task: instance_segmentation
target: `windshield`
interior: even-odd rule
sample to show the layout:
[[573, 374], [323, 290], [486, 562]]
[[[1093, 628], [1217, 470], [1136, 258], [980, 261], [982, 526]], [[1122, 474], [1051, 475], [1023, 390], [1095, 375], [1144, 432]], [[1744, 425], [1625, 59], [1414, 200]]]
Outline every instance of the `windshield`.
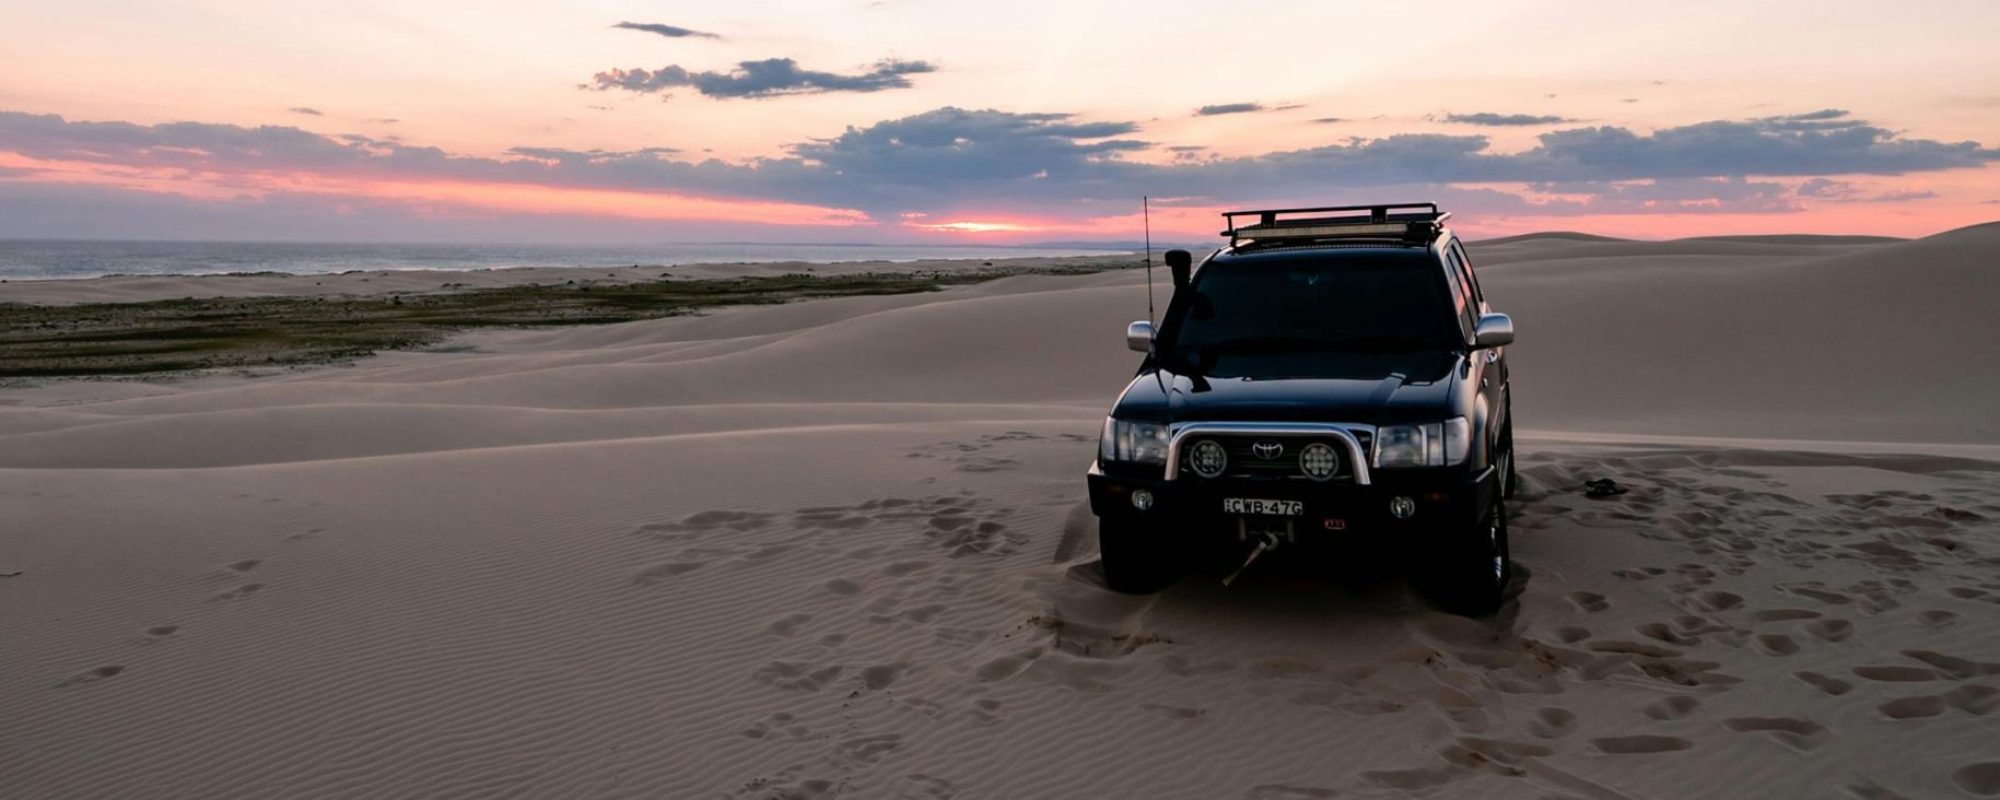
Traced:
[[1163, 338], [1174, 358], [1210, 372], [1231, 361], [1295, 362], [1302, 356], [1330, 353], [1381, 353], [1450, 348], [1459, 341], [1455, 315], [1447, 305], [1435, 263], [1424, 252], [1401, 255], [1234, 264], [1201, 270], [1166, 323]]

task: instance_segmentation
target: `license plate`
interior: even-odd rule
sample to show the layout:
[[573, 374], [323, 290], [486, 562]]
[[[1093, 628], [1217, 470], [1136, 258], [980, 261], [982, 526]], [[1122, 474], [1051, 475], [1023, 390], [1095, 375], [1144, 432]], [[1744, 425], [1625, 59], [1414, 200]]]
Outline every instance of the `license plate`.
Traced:
[[1226, 498], [1223, 501], [1223, 512], [1231, 514], [1265, 516], [1298, 516], [1303, 514], [1303, 501], [1262, 499]]

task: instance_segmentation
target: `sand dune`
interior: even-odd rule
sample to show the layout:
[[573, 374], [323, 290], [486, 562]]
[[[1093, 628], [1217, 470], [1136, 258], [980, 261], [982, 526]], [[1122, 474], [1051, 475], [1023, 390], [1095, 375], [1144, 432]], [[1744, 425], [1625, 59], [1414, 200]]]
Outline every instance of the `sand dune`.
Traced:
[[[1500, 797], [1977, 796], [2000, 791], [1992, 734], [2000, 699], [2000, 429], [1992, 419], [1996, 226], [1905, 242], [1714, 241], [1658, 243], [1535, 237], [1472, 246], [1489, 294], [1520, 323], [1517, 372], [1526, 489], [1514, 512], [1519, 598], [1493, 621], [1438, 615], [1366, 560], [1312, 571], [1273, 562], [1227, 590], [1199, 577], [1156, 597], [1121, 597], [1101, 589], [1081, 478], [1103, 410], [1135, 364], [1118, 331], [1145, 308], [1140, 274], [1014, 278], [927, 295], [833, 300], [595, 328], [478, 333], [445, 352], [393, 353], [340, 368], [157, 384], [70, 382], [0, 391], [0, 572], [0, 698], [0, 784], [8, 797]], [[1585, 500], [1576, 485], [1604, 475], [1634, 487], [1615, 500]]]

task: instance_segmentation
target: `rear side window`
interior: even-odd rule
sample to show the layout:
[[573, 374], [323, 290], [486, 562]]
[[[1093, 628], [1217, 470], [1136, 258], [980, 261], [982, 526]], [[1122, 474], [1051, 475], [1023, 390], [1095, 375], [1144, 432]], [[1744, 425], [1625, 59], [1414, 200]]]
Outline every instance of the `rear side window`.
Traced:
[[1476, 301], [1474, 300], [1456, 256], [1447, 251], [1445, 273], [1451, 288], [1454, 301], [1454, 309], [1459, 319], [1459, 323], [1464, 338], [1469, 341], [1475, 327]]
[[1476, 273], [1469, 259], [1458, 242], [1455, 240], [1450, 244], [1449, 253], [1455, 256], [1457, 263], [1462, 269], [1468, 282], [1476, 306], [1483, 308], [1485, 301]]

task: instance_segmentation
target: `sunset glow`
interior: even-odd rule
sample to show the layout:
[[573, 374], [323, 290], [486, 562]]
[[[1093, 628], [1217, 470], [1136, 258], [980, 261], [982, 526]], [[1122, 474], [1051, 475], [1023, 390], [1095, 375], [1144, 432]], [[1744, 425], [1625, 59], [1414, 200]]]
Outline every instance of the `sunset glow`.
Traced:
[[[1882, 15], [1861, 1], [1813, 4], [1811, 12], [1734, 3], [1666, 19], [1641, 9], [1565, 3], [1435, 3], [1433, 36], [1397, 37], [1403, 9], [1279, 2], [1256, 13], [1288, 24], [1260, 32], [1257, 46], [1186, 58], [1163, 45], [1135, 54], [1090, 43], [1105, 30], [1136, 42], [1178, 42], [1225, 21], [1212, 6], [1173, 2], [1133, 9], [1045, 4], [998, 17], [967, 1], [851, 7], [785, 0], [750, 10], [651, 7], [354, 3], [336, 9], [214, 0], [183, 8], [94, 0], [83, 8], [20, 4], [0, 9], [0, 236], [122, 236], [169, 219], [190, 238], [255, 236], [281, 218], [288, 230], [315, 231], [326, 214], [348, 220], [323, 236], [429, 238], [423, 218], [486, 219], [436, 236], [510, 237], [525, 218], [575, 220], [574, 234], [539, 226], [539, 237], [691, 240], [713, 233], [696, 223], [728, 222], [733, 237], [890, 241], [1136, 239], [1138, 197], [1153, 195], [1156, 236], [1206, 242], [1218, 228], [1215, 211], [1251, 205], [1437, 199], [1471, 236], [1566, 228], [1643, 238], [1770, 230], [1923, 234], [2000, 215], [2000, 16], [1983, 3], [1940, 0], [1928, 15]], [[1377, 31], [1328, 50], [1330, 30]]]

